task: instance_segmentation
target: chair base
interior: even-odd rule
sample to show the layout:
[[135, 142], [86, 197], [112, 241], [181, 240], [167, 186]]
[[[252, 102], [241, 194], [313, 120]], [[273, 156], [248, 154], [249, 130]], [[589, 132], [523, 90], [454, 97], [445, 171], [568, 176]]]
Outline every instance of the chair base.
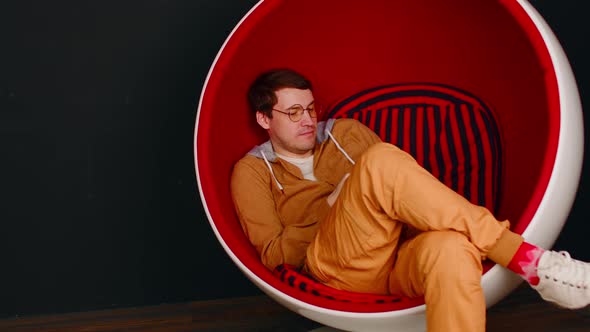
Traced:
[[311, 332], [346, 332], [343, 330], [341, 330], [326, 326], [324, 326], [308, 331]]
[[[342, 330], [327, 326], [323, 326], [309, 331], [310, 332], [347, 332], [344, 330]], [[420, 324], [418, 324], [418, 325], [409, 329], [402, 330], [396, 329], [396, 331], [405, 332], [424, 332], [426, 331], [425, 327]]]

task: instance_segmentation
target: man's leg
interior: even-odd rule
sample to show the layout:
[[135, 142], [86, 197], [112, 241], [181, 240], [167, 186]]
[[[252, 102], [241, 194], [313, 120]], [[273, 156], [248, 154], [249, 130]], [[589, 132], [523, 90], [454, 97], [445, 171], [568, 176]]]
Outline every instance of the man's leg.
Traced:
[[482, 268], [480, 254], [464, 235], [453, 231], [428, 231], [420, 234], [414, 238], [403, 243], [400, 248], [395, 266], [390, 276], [390, 289], [392, 294], [406, 295], [411, 297], [424, 296], [426, 304], [427, 327], [429, 332], [444, 332], [485, 331], [486, 306], [481, 283]]
[[[590, 264], [572, 259], [567, 253], [558, 253], [541, 249], [524, 242], [522, 237], [508, 230], [509, 222], [499, 222], [487, 209], [472, 204], [441, 183], [421, 167], [406, 153], [389, 144], [378, 144], [369, 150], [363, 157], [364, 161], [361, 170], [376, 177], [364, 189], [370, 191], [373, 187], [373, 194], [382, 210], [393, 219], [401, 220], [422, 231], [441, 230], [453, 230], [465, 235], [478, 250], [483, 258], [488, 258], [520, 275], [526, 280], [532, 283], [533, 288], [538, 291], [543, 298], [565, 308], [575, 309], [584, 307], [590, 304]], [[398, 167], [387, 167], [392, 163], [397, 163]]]
[[[342, 289], [380, 293], [387, 290], [387, 276], [393, 265], [395, 253], [403, 224], [407, 224], [421, 231], [454, 231], [464, 235], [477, 250], [482, 258], [488, 258], [505, 267], [509, 266], [523, 242], [522, 237], [508, 230], [508, 221], [500, 222], [485, 208], [474, 205], [444, 185], [416, 163], [411, 156], [391, 144], [382, 143], [372, 146], [358, 161], [328, 217], [321, 223], [317, 234], [307, 250], [307, 265], [311, 273], [326, 284]], [[590, 300], [589, 282], [590, 276], [590, 264], [571, 260], [566, 256], [545, 255], [547, 259], [541, 258], [539, 264], [545, 278], [537, 288], [544, 297], [567, 307], [571, 307], [570, 302], [585, 306]], [[572, 285], [566, 288], [564, 281]]]
[[327, 218], [321, 222], [318, 232], [307, 251], [307, 268], [317, 279], [335, 288], [365, 292], [384, 293], [388, 291], [388, 280], [395, 258], [395, 253], [403, 226], [407, 224], [421, 231], [453, 230], [466, 236], [480, 253], [480, 258], [495, 255], [496, 259], [507, 264], [522, 242], [521, 237], [508, 231], [509, 222], [499, 222], [483, 207], [475, 206], [440, 182], [418, 164], [406, 153], [391, 144], [381, 143], [371, 147], [358, 161]]

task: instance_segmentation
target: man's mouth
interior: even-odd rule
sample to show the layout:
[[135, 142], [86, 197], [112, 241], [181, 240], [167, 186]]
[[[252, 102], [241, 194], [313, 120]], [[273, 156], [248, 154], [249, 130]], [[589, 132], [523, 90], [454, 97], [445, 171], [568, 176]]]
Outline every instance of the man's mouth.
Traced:
[[315, 135], [315, 129], [308, 129], [310, 130], [306, 130], [299, 133], [299, 136], [302, 136]]

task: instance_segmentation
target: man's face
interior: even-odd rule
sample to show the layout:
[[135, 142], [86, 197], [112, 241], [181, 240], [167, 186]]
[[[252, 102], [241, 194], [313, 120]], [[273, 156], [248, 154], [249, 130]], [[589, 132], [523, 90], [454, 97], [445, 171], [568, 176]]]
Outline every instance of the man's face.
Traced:
[[302, 158], [310, 156], [313, 152], [316, 142], [316, 138], [317, 118], [310, 117], [309, 112], [305, 110], [301, 119], [297, 122], [291, 121], [288, 115], [278, 111], [280, 111], [288, 113], [291, 108], [296, 105], [300, 105], [306, 108], [313, 105], [314, 99], [311, 90], [303, 90], [292, 88], [284, 88], [275, 92], [277, 98], [277, 102], [273, 109], [278, 110], [273, 112], [272, 119], [260, 112], [257, 113], [257, 121], [269, 134], [270, 139], [276, 152], [289, 157]]

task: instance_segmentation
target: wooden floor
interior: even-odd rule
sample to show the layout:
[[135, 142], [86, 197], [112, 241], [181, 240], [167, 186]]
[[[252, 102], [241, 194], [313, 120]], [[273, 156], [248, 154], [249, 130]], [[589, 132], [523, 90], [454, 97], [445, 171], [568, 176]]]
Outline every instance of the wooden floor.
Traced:
[[[136, 331], [162, 332], [191, 331], [309, 331], [321, 326], [316, 323], [290, 312], [265, 296], [251, 297], [173, 304], [134, 308], [94, 311], [89, 312], [19, 318], [0, 320], [0, 331], [15, 332], [29, 331], [42, 332], [58, 332], [80, 331], [89, 332]], [[488, 311], [487, 332], [508, 332], [512, 331], [525, 332], [590, 332], [590, 308], [574, 311], [559, 309], [540, 300], [537, 294], [524, 285]]]

